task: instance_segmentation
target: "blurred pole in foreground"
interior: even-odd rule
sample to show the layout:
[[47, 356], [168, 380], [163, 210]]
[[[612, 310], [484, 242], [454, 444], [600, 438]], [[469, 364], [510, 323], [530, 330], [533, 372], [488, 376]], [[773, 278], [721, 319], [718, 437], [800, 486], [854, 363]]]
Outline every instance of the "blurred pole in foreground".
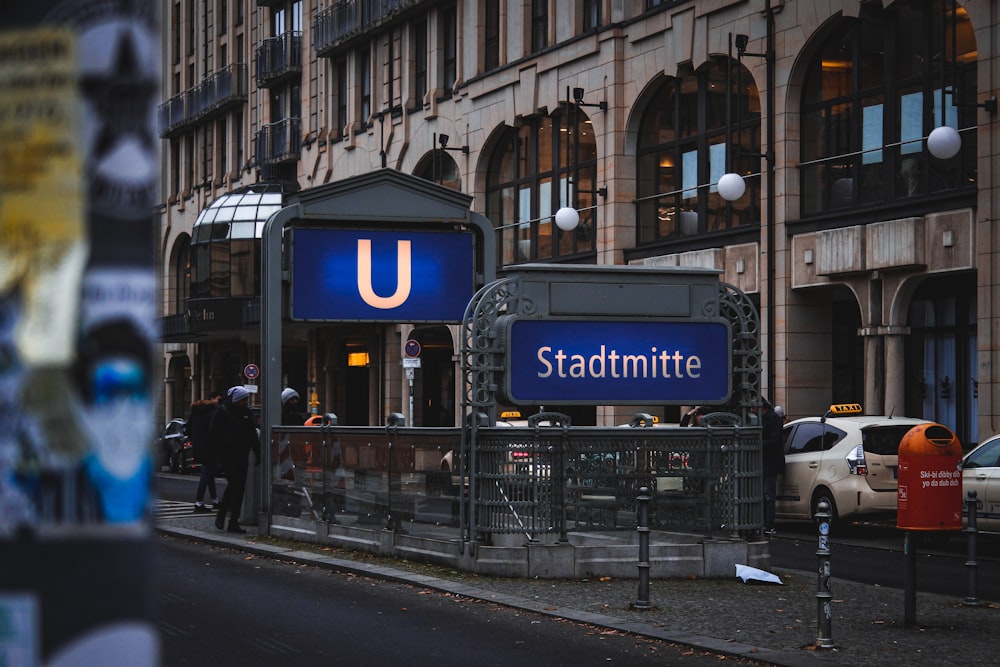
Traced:
[[154, 123], [160, 91], [159, 3], [152, 0], [38, 0], [6, 4], [0, 35], [0, 564], [0, 665], [157, 665], [160, 655], [155, 623], [150, 506], [153, 425], [154, 345], [158, 340], [154, 213], [159, 173], [159, 141]]

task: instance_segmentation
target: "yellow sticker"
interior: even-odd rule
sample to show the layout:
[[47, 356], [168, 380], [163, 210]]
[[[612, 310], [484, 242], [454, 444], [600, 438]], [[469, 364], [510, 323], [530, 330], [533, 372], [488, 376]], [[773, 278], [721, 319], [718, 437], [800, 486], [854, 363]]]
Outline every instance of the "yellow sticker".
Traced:
[[21, 255], [34, 253], [41, 243], [57, 243], [63, 246], [83, 239], [85, 231], [85, 184], [83, 179], [80, 122], [83, 107], [78, 82], [74, 32], [68, 29], [41, 28], [0, 34], [0, 245], [2, 253], [26, 269], [32, 258]]

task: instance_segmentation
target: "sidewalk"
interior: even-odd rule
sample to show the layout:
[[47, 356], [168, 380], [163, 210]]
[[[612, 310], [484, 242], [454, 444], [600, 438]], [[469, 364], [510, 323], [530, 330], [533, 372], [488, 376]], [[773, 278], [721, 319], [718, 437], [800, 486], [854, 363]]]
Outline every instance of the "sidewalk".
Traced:
[[997, 663], [995, 630], [1000, 626], [1000, 606], [989, 601], [976, 608], [962, 604], [966, 591], [956, 591], [955, 597], [917, 593], [916, 627], [904, 627], [904, 591], [838, 580], [834, 561], [832, 586], [834, 615], [831, 621], [832, 649], [816, 649], [818, 609], [816, 573], [775, 569], [783, 584], [744, 583], [740, 578], [651, 580], [647, 611], [630, 608], [638, 597], [638, 580], [534, 580], [486, 578], [437, 566], [381, 558], [340, 549], [254, 536], [253, 531], [240, 536], [215, 530], [212, 514], [196, 515], [177, 511], [156, 521], [157, 533], [293, 562], [394, 581], [689, 646], [701, 650], [777, 665], [992, 665]]

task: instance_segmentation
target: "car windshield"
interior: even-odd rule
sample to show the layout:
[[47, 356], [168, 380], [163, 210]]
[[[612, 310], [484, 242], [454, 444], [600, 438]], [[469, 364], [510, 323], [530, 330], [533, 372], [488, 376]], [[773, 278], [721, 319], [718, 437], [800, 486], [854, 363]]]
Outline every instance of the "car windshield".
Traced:
[[865, 451], [874, 454], [886, 456], [894, 456], [898, 455], [899, 444], [904, 435], [913, 428], [913, 425], [873, 426], [862, 430], [862, 443]]
[[962, 468], [971, 469], [985, 467], [996, 467], [1000, 453], [1000, 439], [978, 449], [968, 456]]

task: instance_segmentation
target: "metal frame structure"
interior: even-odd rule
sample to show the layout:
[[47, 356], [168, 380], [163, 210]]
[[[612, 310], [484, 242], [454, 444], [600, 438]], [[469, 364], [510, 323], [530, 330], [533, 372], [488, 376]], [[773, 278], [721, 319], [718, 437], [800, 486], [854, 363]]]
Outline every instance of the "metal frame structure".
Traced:
[[[570, 527], [617, 529], [634, 521], [635, 495], [641, 486], [667, 486], [654, 495], [652, 513], [660, 527], [736, 537], [758, 533], [762, 521], [761, 431], [754, 414], [761, 403], [760, 321], [758, 311], [746, 294], [731, 285], [716, 281], [715, 298], [694, 299], [692, 318], [723, 318], [730, 323], [732, 390], [729, 402], [706, 417], [704, 428], [573, 428], [567, 415], [537, 414], [527, 428], [497, 427], [497, 403], [505, 361], [505, 340], [498, 319], [506, 315], [538, 317], [548, 314], [548, 304], [537, 298], [537, 291], [526, 293], [523, 276], [515, 274], [482, 287], [468, 306], [462, 329], [463, 414], [468, 415], [456, 468], [467, 482], [467, 490], [459, 514], [463, 543], [488, 542], [501, 533], [522, 533], [531, 541], [550, 534], [564, 541]], [[704, 285], [706, 270], [695, 269], [687, 271], [664, 271], [669, 280], [682, 283], [689, 279]], [[585, 470], [587, 462], [608, 461], [606, 471]], [[584, 494], [595, 486], [604, 491]]]

